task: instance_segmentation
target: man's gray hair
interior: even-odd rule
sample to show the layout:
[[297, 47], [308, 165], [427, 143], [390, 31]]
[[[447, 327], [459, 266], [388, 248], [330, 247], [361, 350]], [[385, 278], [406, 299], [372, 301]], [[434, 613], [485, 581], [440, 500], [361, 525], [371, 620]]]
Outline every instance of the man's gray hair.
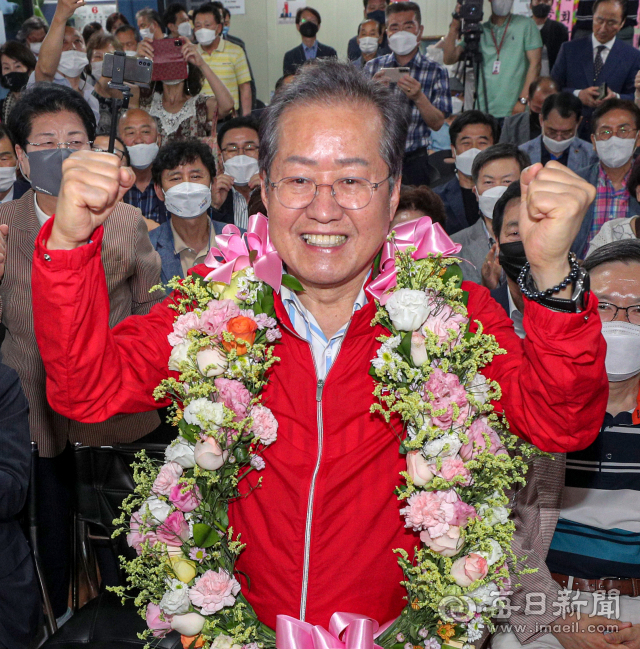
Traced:
[[631, 262], [640, 263], [640, 239], [627, 239], [608, 243], [596, 249], [588, 256], [584, 262], [585, 269], [590, 272], [595, 268], [603, 264], [608, 263], [620, 262], [627, 263]]
[[342, 104], [353, 105], [364, 108], [368, 105], [374, 108], [380, 116], [381, 125], [380, 136], [380, 155], [388, 166], [390, 175], [395, 181], [401, 174], [408, 124], [408, 107], [398, 97], [382, 84], [367, 77], [351, 63], [341, 62], [334, 59], [320, 59], [299, 69], [293, 82], [279, 91], [261, 118], [259, 160], [260, 168], [268, 177], [277, 152], [282, 118], [286, 111], [294, 107], [314, 105], [334, 106]]

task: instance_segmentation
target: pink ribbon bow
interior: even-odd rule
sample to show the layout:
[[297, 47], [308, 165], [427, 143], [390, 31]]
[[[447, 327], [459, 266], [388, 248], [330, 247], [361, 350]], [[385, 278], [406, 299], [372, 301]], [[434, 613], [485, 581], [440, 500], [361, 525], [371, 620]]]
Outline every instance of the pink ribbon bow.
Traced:
[[390, 290], [396, 286], [397, 276], [395, 265], [395, 251], [402, 251], [411, 246], [415, 246], [416, 250], [412, 254], [413, 259], [424, 259], [430, 254], [441, 254], [446, 257], [455, 255], [461, 250], [462, 246], [452, 241], [440, 224], [432, 222], [429, 216], [425, 216], [417, 220], [401, 224], [394, 228], [396, 237], [391, 241], [385, 242], [380, 263], [380, 275], [368, 285], [367, 291], [384, 305], [391, 295]]
[[[256, 277], [271, 286], [275, 291], [279, 293], [282, 277], [282, 262], [275, 248], [270, 240], [268, 232], [268, 219], [262, 214], [258, 213], [250, 217], [247, 231], [243, 236], [235, 225], [225, 225], [222, 235], [216, 235], [216, 243], [218, 247], [211, 248], [205, 260], [205, 265], [213, 269], [204, 280], [230, 284], [233, 273], [252, 266]], [[216, 257], [222, 257], [225, 261], [221, 263]]]
[[380, 625], [374, 620], [360, 614], [337, 612], [332, 615], [328, 631], [320, 626], [315, 626], [286, 615], [278, 615], [276, 626], [276, 649], [382, 649], [373, 642]]

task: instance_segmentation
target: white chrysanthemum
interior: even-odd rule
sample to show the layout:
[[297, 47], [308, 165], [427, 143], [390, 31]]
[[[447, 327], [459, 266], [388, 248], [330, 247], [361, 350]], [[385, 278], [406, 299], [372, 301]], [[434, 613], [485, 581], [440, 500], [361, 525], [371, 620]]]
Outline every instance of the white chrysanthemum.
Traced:
[[399, 331], [415, 331], [419, 329], [427, 318], [430, 312], [429, 300], [424, 291], [408, 289], [403, 288], [395, 291], [388, 300], [385, 306], [394, 327]]
[[489, 566], [493, 565], [497, 562], [503, 557], [504, 553], [499, 543], [494, 539], [490, 539], [489, 542], [491, 546], [491, 550], [489, 552], [479, 551], [476, 553], [478, 554], [486, 559]]
[[466, 384], [466, 389], [475, 400], [482, 404], [485, 404], [488, 398], [488, 394], [490, 390], [490, 385], [486, 378], [482, 374], [478, 373]]
[[458, 436], [453, 433], [447, 433], [433, 440], [426, 442], [423, 447], [423, 451], [424, 455], [427, 460], [438, 457], [447, 457], [456, 455], [461, 447], [462, 443]]
[[480, 618], [476, 618], [467, 624], [467, 632], [466, 634], [469, 641], [473, 642], [480, 639], [483, 634], [484, 625]]
[[492, 506], [484, 502], [477, 510], [479, 515], [484, 521], [486, 523], [492, 526], [499, 524], [505, 524], [509, 520], [510, 510], [503, 506]]
[[184, 410], [184, 419], [188, 424], [195, 425], [206, 428], [217, 428], [223, 423], [225, 414], [223, 403], [215, 403], [206, 398], [199, 398], [190, 402]]
[[159, 605], [164, 612], [169, 615], [181, 615], [188, 612], [190, 603], [188, 586], [182, 582], [176, 579], [167, 580], [170, 590], [165, 593]]
[[467, 593], [467, 596], [473, 599], [476, 603], [478, 612], [484, 610], [484, 608], [493, 606], [494, 601], [499, 598], [499, 589], [495, 582], [492, 581], [473, 590]]

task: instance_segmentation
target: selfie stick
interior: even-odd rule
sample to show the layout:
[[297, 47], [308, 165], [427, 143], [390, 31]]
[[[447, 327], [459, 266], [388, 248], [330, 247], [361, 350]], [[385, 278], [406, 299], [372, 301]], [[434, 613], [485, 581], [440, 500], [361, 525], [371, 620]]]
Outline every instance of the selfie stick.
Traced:
[[112, 80], [107, 84], [110, 89], [118, 90], [122, 92], [122, 98], [111, 98], [111, 122], [108, 152], [113, 153], [115, 145], [115, 140], [117, 132], [118, 118], [120, 110], [128, 108], [131, 92], [129, 87], [124, 82], [124, 77], [126, 57], [125, 53], [121, 51], [114, 51]]

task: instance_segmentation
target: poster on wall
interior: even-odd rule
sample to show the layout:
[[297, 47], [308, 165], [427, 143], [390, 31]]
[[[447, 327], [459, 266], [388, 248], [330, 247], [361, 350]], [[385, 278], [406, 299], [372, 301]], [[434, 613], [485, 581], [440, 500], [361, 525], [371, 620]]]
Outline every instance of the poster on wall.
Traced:
[[245, 0], [222, 0], [225, 8], [229, 10], [230, 14], [235, 15], [245, 15]]
[[277, 24], [295, 24], [295, 17], [298, 10], [307, 6], [306, 0], [277, 0]]
[[115, 2], [111, 3], [88, 3], [77, 8], [74, 14], [74, 23], [76, 28], [81, 32], [86, 25], [92, 22], [97, 22], [101, 24], [106, 28], [106, 21], [109, 15], [117, 11], [117, 6]]

